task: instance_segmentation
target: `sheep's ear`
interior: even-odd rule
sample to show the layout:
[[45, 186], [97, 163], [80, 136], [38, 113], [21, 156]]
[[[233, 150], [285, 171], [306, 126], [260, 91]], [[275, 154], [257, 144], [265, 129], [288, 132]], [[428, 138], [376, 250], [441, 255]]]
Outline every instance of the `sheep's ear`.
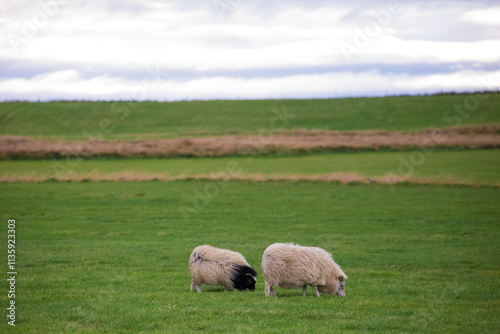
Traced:
[[257, 279], [257, 278], [249, 273], [246, 273], [246, 275], [251, 276], [255, 281], [256, 283]]

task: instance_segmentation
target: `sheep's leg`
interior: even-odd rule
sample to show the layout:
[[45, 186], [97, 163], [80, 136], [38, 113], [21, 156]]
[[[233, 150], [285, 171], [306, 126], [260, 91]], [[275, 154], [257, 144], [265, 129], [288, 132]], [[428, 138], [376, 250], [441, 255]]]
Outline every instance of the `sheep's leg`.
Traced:
[[303, 287], [302, 295], [305, 296], [306, 296], [306, 290], [307, 286], [305, 284]]
[[201, 287], [195, 284], [194, 280], [192, 280], [191, 284], [190, 291], [193, 291], [195, 286], [196, 286], [197, 291], [200, 292], [201, 292]]
[[267, 280], [265, 280], [265, 296], [268, 297], [270, 296], [271, 291], [271, 287]]
[[318, 297], [320, 297], [320, 294], [318, 290], [318, 287], [314, 285], [313, 287], [316, 295]]
[[276, 296], [276, 293], [272, 287], [266, 279], [265, 284], [265, 296], [268, 297], [271, 295], [274, 296]]

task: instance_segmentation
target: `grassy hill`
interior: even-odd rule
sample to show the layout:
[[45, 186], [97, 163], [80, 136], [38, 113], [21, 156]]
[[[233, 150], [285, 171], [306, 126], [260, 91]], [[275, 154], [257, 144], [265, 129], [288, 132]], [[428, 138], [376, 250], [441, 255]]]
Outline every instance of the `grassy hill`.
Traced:
[[[0, 135], [17, 135], [41, 137], [52, 139], [83, 140], [91, 136], [101, 135], [106, 140], [130, 140], [140, 138], [166, 138], [200, 136], [215, 136], [225, 134], [255, 134], [278, 128], [289, 130], [298, 129], [315, 129], [349, 131], [381, 129], [385, 130], [408, 131], [472, 124], [500, 123], [500, 94], [496, 93], [486, 94], [459, 94], [424, 96], [413, 96], [300, 100], [215, 101], [190, 101], [161, 103], [157, 102], [60, 102], [39, 103], [17, 102], [0, 103]], [[291, 115], [284, 123], [278, 119]], [[457, 105], [463, 112], [454, 109]]]

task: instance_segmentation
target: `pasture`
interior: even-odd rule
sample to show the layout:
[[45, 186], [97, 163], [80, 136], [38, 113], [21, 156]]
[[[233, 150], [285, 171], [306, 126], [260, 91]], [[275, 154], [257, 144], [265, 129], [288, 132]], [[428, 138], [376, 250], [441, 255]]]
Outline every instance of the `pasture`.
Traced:
[[[195, 191], [213, 185], [215, 181], [176, 181], [172, 182], [128, 182], [0, 184], [2, 203], [1, 216], [4, 221], [16, 216], [19, 257], [17, 325], [15, 329], [2, 323], [2, 332], [37, 333], [64, 332], [92, 333], [97, 332], [219, 333], [224, 332], [289, 333], [362, 332], [495, 332], [499, 325], [500, 293], [497, 286], [500, 273], [499, 245], [500, 229], [498, 223], [500, 194], [497, 189], [461, 187], [416, 186], [398, 187], [393, 192], [389, 186], [339, 185], [317, 182], [230, 182], [203, 208], [184, 219], [178, 207], [191, 205]], [[333, 296], [316, 297], [310, 287], [304, 299], [300, 290], [277, 289], [278, 298], [265, 298], [260, 260], [264, 250], [270, 243], [288, 241], [322, 247], [330, 251], [349, 277], [346, 286], [347, 297], [343, 299]], [[206, 243], [240, 251], [259, 274], [255, 292], [226, 292], [219, 288], [204, 287], [201, 294], [189, 291], [190, 278], [187, 266], [190, 253], [195, 246]], [[2, 224], [2, 233], [6, 235], [6, 224]], [[7, 295], [1, 294], [2, 305]]]
[[[2, 333], [368, 333], [488, 333], [500, 331], [500, 222], [500, 153], [498, 148], [500, 93], [345, 99], [309, 100], [143, 102], [100, 102], [0, 103], [0, 135], [9, 137], [14, 146], [27, 135], [33, 140], [73, 142], [97, 137], [120, 148], [123, 142], [146, 139], [180, 139], [191, 145], [194, 137], [218, 141], [222, 135], [247, 136], [271, 129], [271, 120], [285, 112], [292, 116], [282, 130], [307, 136], [317, 130], [354, 131], [367, 130], [413, 131], [467, 125], [459, 131], [483, 131], [482, 135], [497, 140], [494, 146], [390, 148], [370, 151], [303, 151], [299, 154], [280, 154], [278, 150], [241, 156], [157, 159], [132, 157], [108, 158], [92, 156], [71, 159], [19, 154], [0, 162], [1, 233], [7, 241], [7, 220], [16, 219], [16, 327], [8, 326], [5, 314], [0, 326]], [[346, 282], [346, 298], [323, 295], [317, 299], [311, 287], [304, 299], [300, 290], [276, 289], [278, 298], [265, 298], [261, 262], [264, 249], [277, 241], [325, 248], [350, 278]], [[190, 292], [189, 257], [194, 246], [208, 244], [241, 252], [259, 274], [255, 292], [239, 292], [203, 286], [203, 293]], [[0, 286], [0, 303], [7, 314], [9, 284], [4, 278]], [[403, 177], [403, 182], [384, 184], [383, 178], [391, 176]], [[466, 106], [470, 111], [458, 115], [454, 106]], [[7, 245], [2, 242], [5, 253], [3, 272], [7, 273]], [[54, 166], [68, 166], [61, 175]], [[234, 172], [226, 179], [228, 169]]]

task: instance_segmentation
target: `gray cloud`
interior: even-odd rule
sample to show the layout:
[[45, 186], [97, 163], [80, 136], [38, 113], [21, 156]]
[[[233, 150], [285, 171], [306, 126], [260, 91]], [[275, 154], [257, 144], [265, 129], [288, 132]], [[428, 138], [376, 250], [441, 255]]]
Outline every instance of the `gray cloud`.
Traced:
[[[355, 2], [316, 0], [307, 1], [207, 0], [193, 2], [173, 1], [68, 0], [27, 38], [23, 37], [22, 26], [33, 22], [34, 15], [43, 15], [42, 1], [5, 1], [5, 13], [0, 19], [0, 34], [5, 37], [0, 42], [0, 99], [40, 96], [47, 98], [75, 98], [79, 87], [113, 83], [123, 85], [125, 91], [133, 88], [151, 66], [160, 67], [170, 82], [181, 84], [179, 89], [168, 86], [177, 98], [184, 96], [210, 98], [240, 96], [236, 93], [227, 94], [227, 86], [210, 87], [210, 93], [205, 94], [203, 84], [208, 82], [234, 86], [236, 92], [240, 86], [243, 96], [255, 96], [249, 93], [251, 83], [261, 85], [278, 80], [283, 87], [271, 94], [284, 94], [288, 88], [295, 97], [319, 97], [352, 94], [353, 88], [342, 92], [342, 86], [326, 89], [322, 85], [337, 77], [331, 73], [351, 73], [341, 76], [343, 80], [359, 80], [360, 75], [368, 81], [397, 77], [408, 82], [401, 85], [402, 92], [447, 89], [473, 89], [477, 86], [461, 83], [449, 76], [475, 75], [480, 76], [500, 72], [500, 52], [495, 43], [478, 45], [479, 41], [499, 41], [500, 27], [467, 19], [466, 14], [473, 10], [498, 8], [497, 1], [400, 1], [404, 11], [392, 16], [389, 23], [368, 40], [367, 46], [356, 46], [356, 36], [374, 21], [373, 14], [388, 9], [388, 1], [361, 1]], [[352, 81], [345, 85], [358, 88], [360, 95], [382, 93], [385, 88]], [[81, 98], [115, 98], [121, 94], [103, 88], [94, 92], [81, 92]], [[299, 79], [296, 87], [286, 85], [286, 78], [303, 77], [310, 81], [307, 88], [301, 93]], [[341, 51], [342, 42], [358, 48], [349, 62]], [[8, 37], [14, 33], [26, 40], [14, 51]], [[54, 78], [68, 82], [48, 91], [46, 85]], [[222, 16], [217, 10], [222, 4], [230, 7]], [[422, 80], [431, 76], [438, 83], [430, 85]], [[397, 93], [398, 86], [388, 86], [387, 90]], [[155, 97], [161, 99], [163, 95], [159, 93]]]

